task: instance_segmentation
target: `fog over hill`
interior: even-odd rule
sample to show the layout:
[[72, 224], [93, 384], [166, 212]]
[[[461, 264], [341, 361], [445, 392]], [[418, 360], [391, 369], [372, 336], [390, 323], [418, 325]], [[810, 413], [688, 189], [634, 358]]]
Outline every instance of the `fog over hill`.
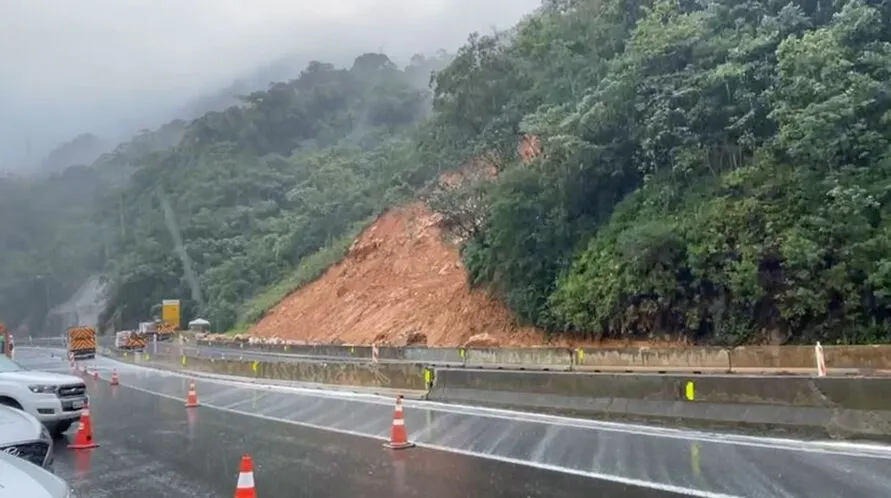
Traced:
[[464, 0], [335, 0], [321, 3], [304, 0], [194, 0], [187, 2], [176, 0], [82, 0], [78, 2], [2, 2], [0, 10], [0, 106], [0, 170], [21, 170], [39, 163], [52, 149], [85, 133], [93, 134], [110, 147], [144, 128], [153, 128], [176, 117], [193, 118], [214, 107], [227, 105], [232, 94], [264, 87], [267, 81], [292, 77], [311, 58], [343, 64], [367, 50], [382, 50], [401, 63], [415, 53], [459, 46], [471, 30], [488, 31], [492, 26], [508, 27], [539, 4], [539, 0], [496, 0], [481, 3]]

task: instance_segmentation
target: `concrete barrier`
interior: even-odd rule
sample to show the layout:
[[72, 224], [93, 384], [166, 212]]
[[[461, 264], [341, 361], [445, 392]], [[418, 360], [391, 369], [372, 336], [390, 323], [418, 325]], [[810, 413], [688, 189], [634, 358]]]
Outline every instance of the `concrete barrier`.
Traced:
[[729, 355], [727, 349], [709, 347], [699, 348], [639, 348], [635, 349], [627, 348], [580, 348], [576, 350], [575, 363], [577, 370], [608, 370], [641, 368], [660, 369], [670, 369], [680, 367], [684, 367], [696, 370], [707, 371], [727, 372], [730, 366]]
[[465, 350], [465, 366], [470, 367], [511, 368], [533, 368], [547, 370], [571, 370], [573, 363], [573, 351], [569, 349], [556, 348], [469, 348]]
[[[783, 369], [815, 369], [814, 346], [746, 346], [734, 348], [731, 354], [732, 365], [734, 369], [744, 369], [768, 367]], [[869, 346], [824, 346], [824, 355], [827, 366], [831, 369], [856, 369], [865, 371], [874, 370], [891, 370], [891, 345], [871, 345]]]
[[[235, 376], [319, 384], [364, 387], [378, 387], [395, 389], [418, 390], [426, 389], [423, 365], [408, 363], [384, 364], [334, 362], [286, 362], [227, 359], [226, 360], [195, 357], [180, 357], [169, 355], [156, 355], [150, 357], [149, 363], [176, 369]], [[146, 363], [145, 354], [129, 353], [125, 356], [122, 352], [112, 352], [111, 355], [132, 363]]]
[[[379, 359], [417, 362], [433, 365], [464, 366], [478, 368], [495, 368], [553, 370], [572, 370], [596, 372], [629, 371], [724, 373], [757, 373], [762, 372], [808, 374], [815, 371], [814, 347], [810, 346], [747, 346], [730, 349], [713, 347], [642, 348], [579, 348], [572, 350], [561, 348], [467, 348], [383, 347], [379, 348]], [[824, 346], [825, 361], [830, 373], [863, 374], [891, 373], [891, 345], [869, 346]], [[339, 345], [256, 345], [199, 341], [199, 344], [225, 348], [248, 349], [335, 358], [371, 359], [371, 347]]]
[[[599, 419], [664, 423], [681, 426], [731, 429], [752, 428], [769, 433], [795, 432], [835, 438], [857, 438], [890, 442], [891, 435], [891, 378], [863, 377], [851, 378], [835, 377], [712, 375], [671, 375], [529, 371], [438, 367], [434, 369], [433, 385], [427, 395], [430, 400], [452, 403], [463, 403], [541, 412], [548, 412]], [[253, 378], [320, 384], [420, 391], [426, 389], [425, 368], [421, 363], [291, 362], [199, 358], [163, 354], [152, 356], [150, 363], [168, 368]], [[146, 355], [111, 351], [112, 355], [137, 363], [145, 363]]]
[[434, 384], [427, 399], [445, 402], [483, 405], [594, 418], [666, 423], [692, 427], [721, 428], [753, 428], [771, 433], [792, 431], [836, 438], [856, 438], [891, 441], [891, 378], [823, 378], [760, 376], [702, 376], [580, 373], [451, 369], [436, 369]]
[[[415, 347], [407, 347], [402, 350], [401, 359], [428, 364], [447, 364], [464, 365], [466, 362], [466, 352], [460, 348], [437, 348]], [[386, 350], [398, 350], [402, 348], [386, 348]], [[390, 358], [382, 354], [380, 358]]]

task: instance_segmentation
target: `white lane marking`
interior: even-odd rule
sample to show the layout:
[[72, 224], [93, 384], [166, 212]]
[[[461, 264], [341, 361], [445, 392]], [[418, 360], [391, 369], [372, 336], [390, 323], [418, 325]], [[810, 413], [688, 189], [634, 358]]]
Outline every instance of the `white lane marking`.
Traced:
[[[679, 486], [646, 481], [618, 476], [574, 469], [548, 464], [512, 458], [504, 456], [454, 448], [432, 444], [416, 443], [417, 447], [426, 447], [431, 449], [520, 465], [558, 472], [572, 474], [595, 479], [651, 489], [676, 493], [702, 498], [744, 498], [738, 495], [731, 495], [700, 490]], [[301, 426], [324, 431], [329, 431], [353, 436], [385, 441], [389, 438], [346, 429], [324, 426], [318, 424], [262, 414], [249, 412], [232, 408], [205, 404], [201, 407], [277, 422]], [[136, 386], [122, 384], [121, 385], [141, 392], [177, 401], [181, 401], [179, 397], [154, 391]]]
[[[614, 422], [586, 420], [557, 415], [522, 412], [504, 409], [421, 400], [404, 400], [406, 406], [462, 415], [495, 418], [514, 422], [537, 423], [580, 429], [596, 430], [641, 436], [788, 451], [864, 458], [891, 459], [891, 446], [876, 444], [841, 444], [835, 441], [807, 441], [784, 438], [751, 436], [736, 434], [724, 434]], [[342, 398], [358, 402], [380, 405], [391, 404], [393, 398], [369, 394], [285, 386], [227, 379], [204, 377], [210, 382], [242, 388], [295, 393], [324, 398]], [[102, 360], [137, 369], [142, 369], [173, 377], [194, 378], [190, 373], [162, 369], [120, 361], [109, 357], [102, 357]]]

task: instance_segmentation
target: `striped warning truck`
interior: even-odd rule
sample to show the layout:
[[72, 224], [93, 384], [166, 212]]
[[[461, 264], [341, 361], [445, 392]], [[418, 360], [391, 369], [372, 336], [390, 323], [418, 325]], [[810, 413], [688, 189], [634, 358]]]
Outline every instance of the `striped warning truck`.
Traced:
[[68, 329], [68, 352], [76, 359], [90, 359], [95, 358], [97, 346], [96, 331], [91, 327], [82, 327], [72, 327]]
[[140, 351], [145, 349], [146, 344], [146, 340], [144, 336], [139, 334], [137, 331], [118, 331], [115, 336], [115, 348], [122, 350], [127, 350]]

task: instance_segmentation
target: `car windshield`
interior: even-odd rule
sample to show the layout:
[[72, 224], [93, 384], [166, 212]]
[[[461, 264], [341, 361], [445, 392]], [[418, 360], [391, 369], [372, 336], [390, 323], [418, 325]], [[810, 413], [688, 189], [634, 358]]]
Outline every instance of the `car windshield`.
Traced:
[[13, 372], [25, 370], [21, 365], [10, 359], [4, 355], [0, 355], [0, 373]]

